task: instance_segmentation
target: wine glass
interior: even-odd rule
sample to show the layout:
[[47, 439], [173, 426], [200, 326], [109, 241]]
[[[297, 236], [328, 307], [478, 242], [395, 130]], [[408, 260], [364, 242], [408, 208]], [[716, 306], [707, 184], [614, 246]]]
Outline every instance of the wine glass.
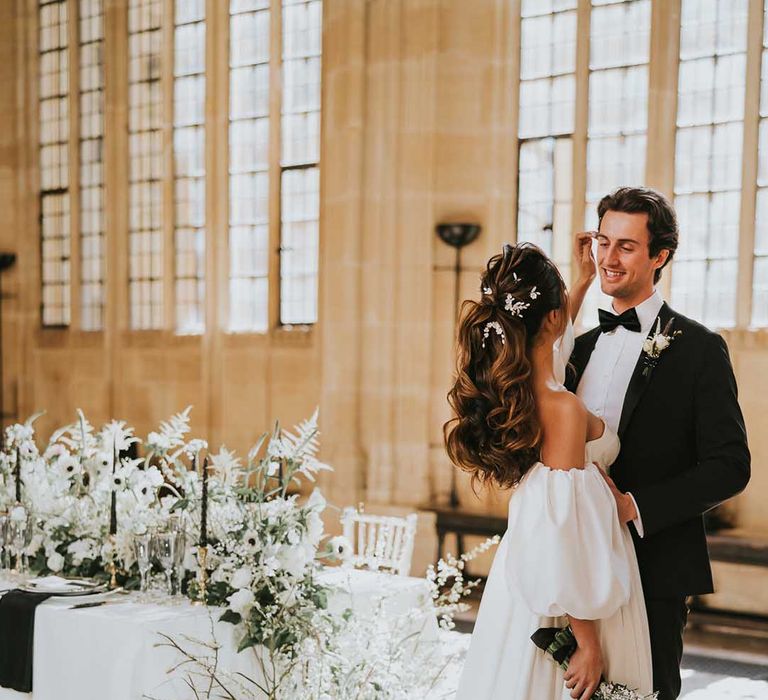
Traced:
[[177, 533], [173, 532], [159, 532], [154, 535], [152, 542], [155, 557], [157, 558], [166, 577], [167, 595], [173, 596], [172, 577], [175, 562], [177, 537]]
[[9, 551], [10, 547], [9, 528], [9, 516], [7, 512], [0, 513], [0, 570], [6, 570], [10, 568], [10, 555]]
[[133, 538], [133, 543], [141, 579], [140, 590], [142, 598], [146, 598], [148, 594], [148, 576], [151, 566], [151, 548], [152, 536], [147, 532], [140, 534], [135, 534]]
[[174, 569], [176, 582], [176, 595], [182, 596], [182, 582], [184, 578], [184, 562], [186, 547], [186, 533], [181, 527], [175, 532], [176, 536]]
[[9, 523], [9, 538], [12, 544], [13, 552], [15, 556], [15, 563], [14, 572], [19, 575], [23, 576], [26, 572], [26, 564], [25, 549], [27, 545], [27, 535], [28, 523], [26, 517], [11, 517]]

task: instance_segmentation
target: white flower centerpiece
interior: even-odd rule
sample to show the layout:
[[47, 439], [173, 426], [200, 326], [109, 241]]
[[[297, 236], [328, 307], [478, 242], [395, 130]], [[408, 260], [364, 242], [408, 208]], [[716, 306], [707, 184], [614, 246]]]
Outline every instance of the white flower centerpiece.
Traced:
[[[133, 534], [158, 526], [168, 518], [168, 509], [160, 506], [157, 493], [165, 481], [157, 467], [147, 464], [144, 459], [133, 459], [120, 455], [138, 440], [124, 422], [111, 421], [97, 434], [82, 413], [78, 411], [78, 421], [54, 432], [42, 455], [38, 453], [34, 441], [34, 432], [25, 435], [27, 456], [22, 463], [24, 503], [33, 516], [33, 532], [27, 549], [31, 571], [38, 574], [59, 573], [67, 575], [106, 578], [105, 563], [112, 558], [112, 544], [108, 541], [111, 495], [115, 490], [117, 520], [120, 525], [114, 542], [115, 556], [125, 568], [120, 581], [132, 587], [134, 557], [132, 543]], [[19, 426], [12, 426], [7, 430], [6, 449], [13, 453], [14, 440], [20, 433]]]
[[[327, 504], [317, 488], [303, 504], [298, 495], [289, 493], [289, 487], [304, 478], [313, 481], [317, 472], [331, 468], [317, 460], [317, 414], [316, 410], [310, 419], [299, 424], [295, 434], [276, 427], [271, 435], [265, 434], [249, 453], [245, 469], [232, 454], [223, 450], [211, 460], [215, 468], [209, 480], [208, 526], [209, 532], [209, 583], [207, 587], [207, 603], [225, 607], [220, 619], [242, 627], [241, 649], [263, 645], [273, 655], [292, 656], [306, 636], [312, 633], [326, 609], [328, 588], [317, 581], [316, 574], [322, 552], [319, 547], [323, 534], [322, 512]], [[198, 595], [196, 581], [190, 581], [191, 597]]]

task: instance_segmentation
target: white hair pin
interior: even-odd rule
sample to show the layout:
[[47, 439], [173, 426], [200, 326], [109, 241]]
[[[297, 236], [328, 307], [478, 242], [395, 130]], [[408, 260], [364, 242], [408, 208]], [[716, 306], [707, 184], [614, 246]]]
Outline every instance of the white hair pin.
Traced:
[[522, 312], [530, 307], [530, 304], [522, 301], [517, 301], [509, 292], [506, 296], [505, 305], [504, 307], [506, 311], [509, 311], [512, 316], [517, 316], [521, 318], [523, 316]]
[[498, 321], [490, 321], [485, 324], [483, 331], [482, 347], [485, 348], [485, 341], [489, 336], [491, 328], [501, 337], [502, 345], [505, 344], [505, 336], [502, 328]]

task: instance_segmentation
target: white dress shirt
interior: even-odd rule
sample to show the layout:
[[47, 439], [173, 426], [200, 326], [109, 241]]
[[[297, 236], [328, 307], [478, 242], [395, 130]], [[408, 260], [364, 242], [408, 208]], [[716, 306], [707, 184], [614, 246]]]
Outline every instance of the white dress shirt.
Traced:
[[[654, 290], [651, 296], [635, 307], [641, 328], [639, 332], [630, 331], [621, 326], [608, 333], [600, 333], [589, 361], [582, 375], [577, 391], [588, 409], [603, 419], [614, 432], [618, 431], [624, 400], [631, 377], [642, 350], [643, 343], [655, 321], [664, 302], [658, 291]], [[639, 516], [633, 521], [640, 536], [644, 535], [641, 518], [635, 501], [635, 508]], [[611, 312], [617, 313], [612, 307]]]

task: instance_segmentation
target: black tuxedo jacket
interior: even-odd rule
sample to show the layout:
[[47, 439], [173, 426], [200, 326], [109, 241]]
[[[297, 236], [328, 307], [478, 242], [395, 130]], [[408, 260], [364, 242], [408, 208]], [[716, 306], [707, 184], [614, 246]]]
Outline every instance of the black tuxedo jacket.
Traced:
[[[618, 489], [632, 492], [639, 509], [645, 536], [641, 539], [631, 526], [646, 598], [660, 598], [713, 592], [713, 585], [702, 514], [743, 490], [750, 477], [750, 457], [743, 418], [737, 399], [737, 388], [725, 340], [702, 325], [674, 311], [665, 303], [660, 310], [661, 328], [674, 316], [672, 331], [682, 331], [661, 354], [656, 365], [647, 376], [643, 375], [644, 362], [642, 352], [627, 388], [618, 431], [621, 442], [620, 454], [610, 470]], [[565, 381], [569, 390], [575, 392], [600, 334], [599, 327], [577, 337]]]

